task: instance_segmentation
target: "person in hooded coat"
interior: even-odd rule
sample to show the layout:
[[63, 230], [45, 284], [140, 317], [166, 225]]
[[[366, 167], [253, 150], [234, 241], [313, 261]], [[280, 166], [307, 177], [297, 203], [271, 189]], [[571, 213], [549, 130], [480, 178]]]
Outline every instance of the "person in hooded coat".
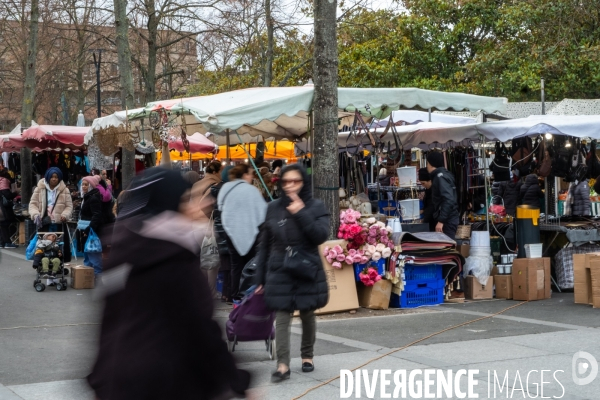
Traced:
[[13, 199], [19, 194], [16, 192], [12, 192], [10, 188], [11, 188], [10, 176], [7, 169], [0, 169], [0, 248], [18, 248], [18, 245], [14, 245], [11, 241], [10, 234], [10, 224], [16, 221], [16, 218], [13, 209]]
[[313, 371], [313, 350], [316, 334], [315, 310], [326, 305], [328, 301], [328, 287], [325, 273], [320, 264], [314, 280], [298, 278], [285, 268], [284, 259], [288, 247], [301, 248], [319, 258], [318, 246], [328, 239], [330, 220], [329, 215], [323, 203], [312, 197], [309, 176], [304, 168], [296, 163], [283, 168], [279, 185], [281, 197], [268, 205], [266, 220], [261, 229], [258, 251], [255, 261], [257, 270], [255, 283], [259, 285], [258, 292], [264, 291], [264, 298], [268, 307], [276, 311], [276, 350], [278, 367], [272, 378], [274, 382], [290, 378], [290, 333], [291, 315], [295, 310], [299, 310], [303, 329], [301, 346], [302, 368], [303, 372]]
[[91, 230], [100, 238], [104, 221], [102, 206], [102, 196], [97, 187], [100, 181], [100, 177], [96, 175], [94, 176], [87, 176], [82, 179], [81, 186], [82, 201], [80, 215], [80, 221], [89, 221], [89, 226], [83, 230], [77, 230], [76, 232], [78, 251], [84, 252], [84, 265], [93, 267], [95, 276], [98, 277], [102, 272], [102, 252], [91, 252], [83, 251]]
[[71, 246], [69, 238], [67, 222], [71, 217], [73, 207], [71, 194], [63, 180], [63, 175], [61, 170], [56, 167], [51, 167], [45, 173], [44, 178], [40, 179], [31, 197], [28, 210], [30, 215], [31, 220], [35, 223], [39, 232], [57, 232], [62, 231], [64, 244], [63, 249], [63, 259], [66, 263], [71, 261]]
[[520, 189], [520, 204], [531, 206], [537, 208], [541, 208], [540, 199], [543, 199], [543, 194], [539, 185], [538, 177], [534, 174], [529, 174], [526, 178]]
[[250, 373], [238, 369], [223, 339], [220, 327], [212, 318], [213, 308], [209, 287], [198, 266], [198, 261], [202, 238], [197, 236], [198, 228], [194, 221], [201, 212], [198, 203], [189, 201], [189, 185], [178, 172], [158, 167], [146, 170], [134, 179], [127, 192], [128, 198], [121, 211], [122, 218], [117, 221], [101, 288], [105, 301], [100, 332], [98, 355], [87, 381], [93, 389], [98, 400], [163, 400], [167, 399], [188, 400], [222, 400], [243, 396], [250, 383]]

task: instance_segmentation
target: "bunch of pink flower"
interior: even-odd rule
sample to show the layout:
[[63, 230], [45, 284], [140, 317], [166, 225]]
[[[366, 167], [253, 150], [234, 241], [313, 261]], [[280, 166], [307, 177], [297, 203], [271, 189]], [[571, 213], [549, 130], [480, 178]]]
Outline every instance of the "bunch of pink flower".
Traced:
[[367, 237], [366, 244], [361, 248], [364, 252], [366, 257], [374, 261], [378, 261], [382, 258], [390, 258], [394, 244], [391, 238], [392, 228], [390, 227], [386, 227], [383, 223], [378, 221], [374, 218], [369, 218], [364, 225], [368, 236]]
[[366, 286], [372, 286], [378, 281], [382, 279], [381, 274], [380, 276], [378, 272], [375, 268], [371, 267], [368, 267], [363, 270], [359, 275], [361, 282]]
[[364, 227], [359, 224], [358, 222], [361, 216], [360, 212], [350, 209], [342, 211], [340, 215], [340, 226], [338, 232], [338, 238], [343, 239], [348, 241], [348, 249], [352, 249], [357, 250], [367, 242], [367, 233]]
[[345, 251], [341, 246], [337, 245], [332, 248], [326, 246], [323, 251], [323, 254], [327, 261], [335, 268], [342, 269], [342, 263], [345, 263], [351, 265], [355, 263], [366, 263], [369, 259], [364, 255], [364, 251], [352, 249]]

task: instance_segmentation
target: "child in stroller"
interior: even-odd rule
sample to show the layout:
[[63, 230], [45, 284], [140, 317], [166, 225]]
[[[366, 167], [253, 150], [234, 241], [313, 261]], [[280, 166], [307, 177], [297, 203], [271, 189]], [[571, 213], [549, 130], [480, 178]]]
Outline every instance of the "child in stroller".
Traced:
[[[39, 292], [45, 290], [45, 285], [56, 285], [57, 291], [66, 290], [67, 284], [66, 279], [64, 279], [65, 271], [62, 258], [63, 258], [62, 244], [59, 240], [60, 233], [51, 232], [37, 234], [43, 237], [37, 242], [33, 260], [33, 267], [37, 272], [37, 277], [34, 283], [34, 288]], [[42, 279], [46, 279], [46, 284], [42, 283]], [[49, 268], [52, 263], [52, 269]]]

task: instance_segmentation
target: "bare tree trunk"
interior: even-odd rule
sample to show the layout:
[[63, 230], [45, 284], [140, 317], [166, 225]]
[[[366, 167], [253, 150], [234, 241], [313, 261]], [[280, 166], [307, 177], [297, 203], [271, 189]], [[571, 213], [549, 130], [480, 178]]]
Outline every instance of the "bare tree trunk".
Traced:
[[147, 25], [148, 33], [148, 57], [146, 74], [145, 79], [145, 83], [146, 103], [151, 102], [156, 100], [156, 76], [157, 54], [157, 50], [158, 42], [157, 33], [159, 22], [154, 0], [147, 0], [145, 2], [148, 15], [148, 21]]
[[338, 69], [338, 60], [336, 30], [336, 20], [337, 0], [315, 0], [314, 19], [315, 42], [314, 57], [314, 84], [315, 94], [313, 103], [314, 123], [314, 144], [312, 164], [313, 168], [315, 191], [315, 196], [323, 201], [331, 215], [330, 238], [336, 238], [339, 221], [339, 195], [338, 191], [339, 181], [337, 136], [338, 138], [338, 98], [337, 91]]
[[[23, 102], [21, 120], [21, 131], [23, 131], [31, 126], [31, 122], [33, 118], [34, 103], [36, 87], [36, 61], [38, 50], [38, 34], [39, 4], [39, 0], [31, 0], [31, 9], [29, 31], [28, 51], [25, 72], [25, 80], [23, 90]], [[20, 164], [21, 162], [21, 188], [22, 204], [28, 204], [31, 198], [33, 185], [31, 155], [31, 150], [24, 147], [21, 151]]]
[[[132, 109], [134, 105], [134, 93], [133, 78], [131, 65], [131, 53], [128, 38], [127, 4], [127, 0], [114, 0], [116, 39], [121, 90], [121, 101], [123, 106]], [[122, 148], [122, 188], [126, 189], [135, 175], [135, 151], [127, 150], [124, 145]]]
[[267, 29], [267, 45], [264, 76], [263, 87], [270, 87], [272, 80], [273, 65], [274, 49], [274, 32], [273, 19], [271, 13], [271, 0], [265, 0], [265, 14]]

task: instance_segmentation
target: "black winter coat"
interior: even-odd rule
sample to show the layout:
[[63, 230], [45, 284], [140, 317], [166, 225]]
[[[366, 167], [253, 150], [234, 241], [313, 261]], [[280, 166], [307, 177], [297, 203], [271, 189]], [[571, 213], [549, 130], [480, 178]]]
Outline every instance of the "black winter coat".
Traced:
[[154, 233], [141, 233], [140, 225], [153, 222], [139, 216], [117, 222], [112, 239], [110, 258], [104, 266], [104, 274], [109, 274], [126, 264], [131, 266], [130, 272], [124, 276], [122, 284], [104, 285], [107, 292], [101, 327], [98, 356], [88, 381], [99, 399], [117, 400], [148, 399], [206, 400], [219, 398], [229, 388], [241, 394], [249, 385], [249, 374], [237, 369], [224, 341], [218, 324], [212, 319], [213, 303], [207, 281], [198, 267], [198, 249], [191, 248], [190, 240], [182, 239], [187, 228], [176, 220], [172, 212], [156, 222]]
[[572, 215], [577, 216], [589, 216], [591, 213], [590, 188], [587, 179], [578, 183], [573, 189], [573, 196]]
[[259, 239], [258, 253], [255, 259], [257, 270], [257, 279], [256, 283], [264, 285], [265, 301], [268, 307], [274, 310], [290, 311], [301, 310], [314, 310], [324, 307], [328, 301], [328, 286], [324, 270], [320, 267], [315, 281], [299, 280], [286, 271], [283, 264], [287, 246], [300, 247], [307, 251], [319, 256], [318, 246], [326, 241], [329, 233], [330, 218], [323, 203], [319, 200], [304, 196], [301, 191], [300, 196], [305, 201], [305, 207], [294, 215], [288, 212], [285, 204], [288, 200], [286, 196], [269, 203], [265, 222], [261, 227]]
[[98, 189], [94, 188], [84, 195], [80, 213], [80, 220], [90, 221], [90, 226], [96, 234], [100, 235], [102, 228], [103, 224], [102, 201], [100, 193]]
[[457, 191], [454, 176], [447, 169], [440, 167], [433, 171], [430, 175], [432, 179], [433, 218], [436, 222], [449, 223], [458, 223], [458, 214]]
[[[516, 208], [519, 203], [520, 190], [522, 185], [520, 181], [516, 182], [510, 181], [505, 181], [496, 183], [492, 186], [492, 191], [493, 195], [501, 197], [503, 201], [504, 206], [508, 215], [515, 216], [516, 214]], [[502, 204], [502, 201], [499, 201], [499, 199], [494, 199], [494, 204]]]
[[[221, 217], [221, 212], [218, 208], [217, 202], [215, 200], [214, 204], [213, 213], [214, 231], [217, 243], [218, 249], [220, 255], [229, 255], [228, 237], [223, 227]], [[220, 191], [225, 182], [221, 182], [217, 184], [210, 187], [211, 195], [216, 200]]]
[[539, 185], [537, 175], [531, 174], [526, 177], [525, 183], [523, 183], [520, 189], [520, 204], [531, 206], [537, 208], [541, 208], [540, 199], [544, 196]]
[[[12, 193], [9, 189], [5, 189], [0, 191], [0, 207], [4, 216], [4, 222], [12, 222], [16, 220], [15, 215], [13, 209], [13, 200], [17, 195], [17, 193]], [[8, 206], [3, 206], [3, 196], [8, 202]]]

